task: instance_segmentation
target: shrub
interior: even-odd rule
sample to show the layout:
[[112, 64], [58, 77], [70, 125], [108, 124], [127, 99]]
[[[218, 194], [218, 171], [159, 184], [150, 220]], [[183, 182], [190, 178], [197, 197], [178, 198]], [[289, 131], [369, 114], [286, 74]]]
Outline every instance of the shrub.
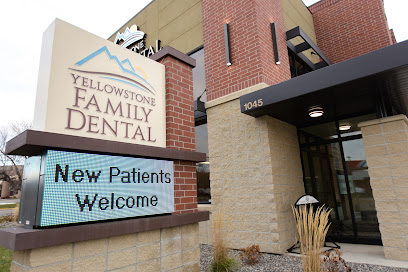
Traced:
[[14, 216], [13, 214], [9, 214], [7, 215], [6, 215], [2, 217], [0, 217], [0, 223], [10, 223], [14, 222]]
[[259, 245], [253, 245], [246, 248], [241, 248], [240, 256], [242, 261], [247, 264], [249, 265], [253, 265], [259, 262], [260, 254], [260, 252]]
[[348, 266], [345, 261], [341, 256], [342, 255], [341, 251], [336, 248], [335, 247], [334, 252], [327, 251], [324, 253], [324, 257], [322, 265], [322, 271], [329, 272], [340, 272], [344, 271], [349, 272], [351, 271], [351, 267]]
[[325, 208], [324, 206], [320, 207], [314, 212], [312, 206], [303, 205], [296, 208], [292, 207], [294, 215], [295, 215], [300, 245], [300, 249], [302, 256], [302, 261], [304, 272], [316, 272], [320, 271], [321, 259], [320, 255], [329, 226], [328, 219], [331, 209]]
[[228, 255], [228, 250], [225, 245], [224, 236], [224, 230], [228, 224], [228, 220], [224, 220], [224, 216], [222, 211], [220, 208], [217, 212], [212, 214], [212, 222], [213, 226], [212, 230], [213, 234], [213, 262], [211, 266], [211, 272], [226, 272], [233, 271], [238, 266], [237, 261], [233, 258]]

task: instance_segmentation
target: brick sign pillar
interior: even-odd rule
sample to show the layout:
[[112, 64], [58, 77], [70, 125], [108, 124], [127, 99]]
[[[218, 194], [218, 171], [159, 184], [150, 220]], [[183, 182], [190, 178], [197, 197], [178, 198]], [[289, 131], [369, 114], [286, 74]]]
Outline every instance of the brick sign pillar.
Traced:
[[[166, 47], [151, 57], [153, 59], [165, 65], [166, 69], [165, 79], [166, 83], [166, 121], [167, 125], [166, 132], [166, 147], [168, 148], [191, 151], [195, 151], [194, 111], [193, 84], [192, 68], [195, 68], [195, 60], [191, 58], [171, 47]], [[175, 190], [175, 214], [180, 213], [197, 212], [197, 194], [196, 167], [194, 162], [178, 160], [174, 162]]]

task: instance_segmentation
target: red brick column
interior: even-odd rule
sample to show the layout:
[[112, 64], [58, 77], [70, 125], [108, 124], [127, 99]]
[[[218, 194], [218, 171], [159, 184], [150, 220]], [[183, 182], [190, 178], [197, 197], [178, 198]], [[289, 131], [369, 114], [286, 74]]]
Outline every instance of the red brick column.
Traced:
[[[176, 149], [191, 151], [195, 151], [195, 135], [193, 85], [192, 68], [195, 67], [195, 60], [180, 52], [170, 47], [166, 47], [151, 57], [166, 66], [165, 78], [166, 84], [166, 147]], [[195, 162], [174, 160], [175, 208], [174, 214], [193, 212], [197, 212], [197, 192], [196, 167]]]
[[323, 0], [309, 7], [313, 15], [314, 22], [317, 40], [318, 45], [321, 49], [334, 64], [393, 44], [392, 32], [389, 29], [384, 9], [384, 5], [382, 0]]
[[194, 212], [198, 212], [197, 205], [197, 189], [196, 170], [196, 166], [194, 162], [184, 161], [174, 161], [175, 191], [175, 214], [181, 213]]
[[[203, 14], [203, 25], [207, 99], [209, 101], [243, 89], [261, 83], [272, 85], [290, 79], [290, 73], [283, 15], [281, 0], [202, 0]], [[232, 65], [227, 68], [225, 56], [224, 31], [222, 26], [229, 22], [232, 59]], [[277, 27], [281, 64], [275, 65], [270, 23], [276, 22]]]

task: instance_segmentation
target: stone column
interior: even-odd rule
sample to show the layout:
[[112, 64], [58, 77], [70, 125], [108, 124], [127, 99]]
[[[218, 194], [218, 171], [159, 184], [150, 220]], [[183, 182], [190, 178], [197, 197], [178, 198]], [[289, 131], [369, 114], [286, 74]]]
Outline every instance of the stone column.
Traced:
[[259, 245], [262, 252], [283, 253], [295, 242], [296, 229], [291, 207], [300, 196], [304, 194], [304, 189], [296, 127], [268, 116], [254, 118], [241, 113], [239, 99], [233, 99], [229, 101], [224, 98], [207, 103], [209, 146], [209, 154], [211, 169], [211, 188], [213, 212], [221, 208], [225, 217], [229, 219], [229, 228], [226, 238], [227, 246], [237, 249], [254, 245]]
[[370, 181], [373, 192], [384, 250], [385, 257], [389, 259], [408, 261], [408, 119], [404, 114], [360, 123], [367, 160]]

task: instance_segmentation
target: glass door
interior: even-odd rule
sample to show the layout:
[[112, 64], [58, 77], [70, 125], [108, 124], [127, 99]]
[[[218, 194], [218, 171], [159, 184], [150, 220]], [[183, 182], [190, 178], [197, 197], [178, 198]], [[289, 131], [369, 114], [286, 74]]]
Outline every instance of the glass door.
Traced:
[[344, 155], [347, 172], [349, 177], [348, 181], [350, 185], [351, 192], [351, 197], [356, 225], [358, 238], [368, 240], [371, 238], [380, 239], [380, 235], [376, 209], [370, 184], [370, 179], [367, 166], [365, 153], [363, 149], [363, 143], [361, 139], [352, 140], [343, 142]]
[[354, 233], [352, 213], [349, 206], [345, 174], [341, 161], [340, 147], [338, 143], [329, 143], [316, 145], [312, 147], [303, 147], [302, 151], [304, 166], [304, 172], [306, 193], [315, 196], [321, 203], [332, 209], [330, 216], [331, 226], [327, 235], [337, 241], [342, 241], [346, 238], [354, 238]]
[[323, 204], [332, 209], [330, 216], [331, 225], [327, 236], [335, 241], [374, 244], [381, 244], [381, 240], [376, 213], [365, 156], [361, 133], [356, 125], [354, 130], [342, 131], [338, 129], [342, 121], [336, 121], [299, 130], [299, 135], [305, 186], [306, 193], [314, 196]]

